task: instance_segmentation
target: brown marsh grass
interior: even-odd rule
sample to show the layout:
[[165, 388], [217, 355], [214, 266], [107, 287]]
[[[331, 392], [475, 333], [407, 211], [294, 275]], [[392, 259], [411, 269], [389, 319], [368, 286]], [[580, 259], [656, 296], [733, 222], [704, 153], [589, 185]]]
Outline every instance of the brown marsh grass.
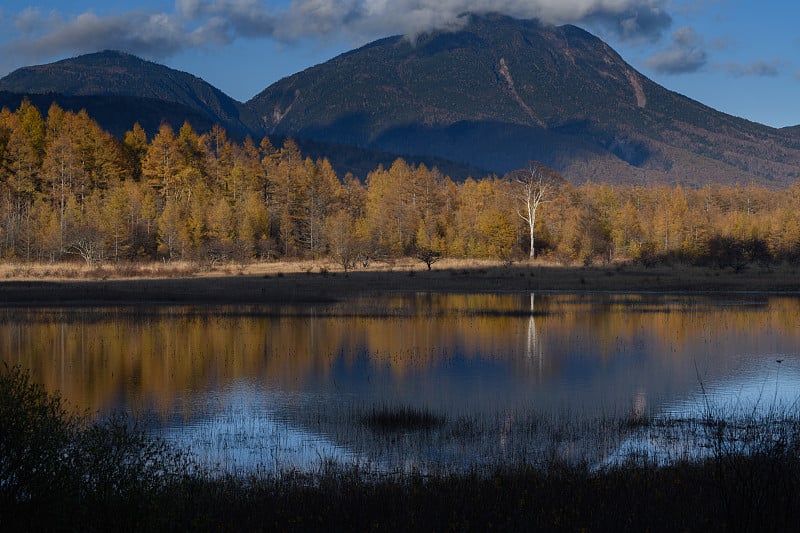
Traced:
[[800, 293], [800, 267], [790, 264], [771, 266], [752, 265], [738, 270], [694, 266], [681, 263], [647, 266], [625, 263], [591, 266], [565, 266], [544, 260], [524, 261], [509, 265], [498, 261], [444, 259], [434, 265], [430, 272], [422, 262], [407, 258], [373, 263], [369, 267], [345, 272], [338, 264], [325, 260], [289, 261], [210, 265], [196, 262], [124, 263], [89, 267], [79, 263], [40, 264], [0, 263], [0, 302], [12, 305], [43, 305], [201, 303], [308, 303], [338, 301], [359, 294], [394, 292], [598, 292], [743, 292]]

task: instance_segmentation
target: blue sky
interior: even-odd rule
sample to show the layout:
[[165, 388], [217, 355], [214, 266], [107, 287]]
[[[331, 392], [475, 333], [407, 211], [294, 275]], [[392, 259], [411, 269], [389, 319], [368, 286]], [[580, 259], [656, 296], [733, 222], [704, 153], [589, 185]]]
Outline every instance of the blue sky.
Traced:
[[610, 43], [633, 67], [662, 85], [722, 111], [776, 127], [800, 124], [800, 55], [800, 2], [715, 0], [241, 0], [112, 0], [32, 1], [4, 0], [0, 6], [0, 77], [21, 66], [43, 63], [103, 49], [120, 49], [199, 76], [235, 98], [244, 102], [277, 80], [380, 37], [398, 34], [414, 35], [431, 29], [454, 27], [458, 14], [468, 11], [498, 11], [521, 18], [537, 18], [553, 24], [574, 23]]

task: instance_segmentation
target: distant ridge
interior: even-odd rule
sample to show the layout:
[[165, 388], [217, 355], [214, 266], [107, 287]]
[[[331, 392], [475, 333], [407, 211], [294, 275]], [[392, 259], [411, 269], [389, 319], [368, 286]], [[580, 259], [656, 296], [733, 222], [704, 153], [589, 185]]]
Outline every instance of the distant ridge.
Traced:
[[206, 131], [211, 129], [218, 120], [214, 120], [203, 113], [180, 104], [156, 99], [131, 96], [69, 96], [53, 93], [39, 94], [33, 93], [23, 94], [0, 91], [0, 108], [17, 109], [25, 97], [44, 114], [54, 102], [63, 109], [75, 112], [85, 109], [90, 116], [112, 134], [120, 138], [138, 122], [151, 135], [158, 131], [161, 122], [170, 123], [176, 130], [187, 120], [197, 131]]
[[[235, 134], [245, 134], [259, 130], [254, 118], [246, 107], [198, 77], [118, 51], [105, 51], [68, 59], [45, 65], [20, 68], [0, 80], [0, 90], [20, 94], [55, 94], [67, 97], [101, 97], [124, 97], [129, 103], [136, 99], [146, 99], [150, 103], [137, 105], [141, 110], [171, 115], [181, 110], [157, 109], [153, 102], [176, 104], [185, 108], [187, 116], [201, 122], [219, 123]], [[143, 114], [143, 120], [147, 120], [147, 114]], [[118, 127], [108, 127], [114, 131]]]

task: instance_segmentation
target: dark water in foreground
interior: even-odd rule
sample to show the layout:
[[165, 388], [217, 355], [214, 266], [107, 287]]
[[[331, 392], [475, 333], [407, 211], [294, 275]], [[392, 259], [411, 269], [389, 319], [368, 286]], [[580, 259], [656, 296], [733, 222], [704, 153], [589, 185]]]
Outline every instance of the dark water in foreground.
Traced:
[[[608, 460], [629, 444], [632, 436], [597, 422], [601, 417], [694, 416], [711, 405], [729, 412], [795, 407], [800, 395], [800, 299], [792, 296], [537, 295], [527, 294], [407, 294], [310, 307], [33, 308], [0, 310], [0, 359], [31, 369], [32, 376], [79, 408], [105, 414], [119, 409], [142, 416], [149, 428], [199, 455], [205, 462], [229, 470], [316, 468], [329, 461], [359, 464], [380, 470], [449, 469], [521, 459], [534, 461], [546, 454], [562, 457], [589, 455], [592, 461]], [[374, 409], [415, 409], [436, 415], [441, 423], [425, 431], [409, 426], [386, 432], [364, 423]]]

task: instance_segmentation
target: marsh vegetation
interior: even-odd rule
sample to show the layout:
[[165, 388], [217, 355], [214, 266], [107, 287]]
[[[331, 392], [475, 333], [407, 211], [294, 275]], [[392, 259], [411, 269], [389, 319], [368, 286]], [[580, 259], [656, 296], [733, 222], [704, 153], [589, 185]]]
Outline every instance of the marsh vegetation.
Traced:
[[[800, 459], [798, 441], [800, 422], [796, 409], [740, 419], [718, 418], [726, 413], [709, 411], [699, 420], [673, 422], [681, 439], [711, 442], [708, 455], [684, 458], [661, 464], [646, 455], [631, 455], [624, 461], [599, 468], [577, 458], [564, 458], [551, 451], [535, 464], [523, 461], [498, 462], [460, 472], [382, 474], [351, 465], [321, 462], [317, 471], [287, 471], [280, 474], [216, 475], [185, 454], [140, 431], [130, 421], [117, 418], [92, 423], [69, 412], [58, 395], [50, 395], [18, 368], [6, 366], [0, 374], [0, 412], [4, 423], [0, 438], [0, 521], [6, 531], [42, 529], [106, 530], [168, 530], [190, 528], [197, 530], [293, 530], [346, 529], [483, 530], [490, 528], [517, 530], [686, 530], [725, 531], [734, 530], [789, 531], [796, 523], [795, 511], [800, 500]], [[381, 433], [432, 430], [429, 414], [402, 410], [394, 414], [381, 407], [371, 414], [381, 420]], [[623, 434], [632, 421], [606, 419], [601, 425]], [[563, 427], [550, 444], [557, 450], [570, 440]], [[460, 420], [460, 439], [476, 429], [474, 422]], [[635, 421], [636, 428], [654, 428], [648, 420]]]

